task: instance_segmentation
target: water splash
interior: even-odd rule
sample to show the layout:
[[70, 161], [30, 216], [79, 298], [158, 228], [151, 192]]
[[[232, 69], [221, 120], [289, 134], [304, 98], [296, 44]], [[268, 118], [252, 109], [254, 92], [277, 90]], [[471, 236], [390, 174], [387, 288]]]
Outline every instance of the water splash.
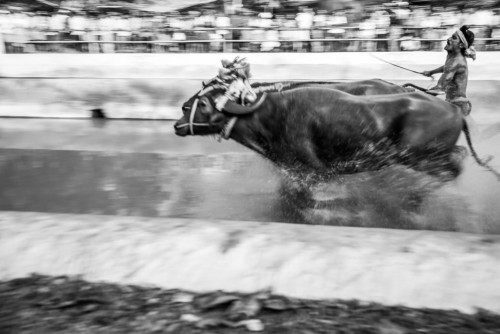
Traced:
[[344, 226], [353, 226], [454, 231], [480, 232], [477, 227], [468, 224], [474, 214], [470, 209], [470, 204], [453, 182], [444, 184], [439, 178], [398, 165], [394, 165], [379, 171], [340, 176], [334, 179], [304, 186], [306, 182], [293, 178], [283, 177], [279, 191], [283, 203], [283, 209], [291, 220], [298, 223]]

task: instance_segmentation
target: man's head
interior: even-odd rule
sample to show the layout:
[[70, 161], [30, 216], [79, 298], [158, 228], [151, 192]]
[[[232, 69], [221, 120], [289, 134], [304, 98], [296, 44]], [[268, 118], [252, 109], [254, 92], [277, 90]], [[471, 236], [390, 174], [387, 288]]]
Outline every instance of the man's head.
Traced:
[[468, 48], [472, 46], [474, 41], [475, 37], [474, 33], [471, 31], [467, 25], [463, 25], [457, 32], [463, 45], [463, 48], [467, 49]]
[[465, 56], [471, 58], [475, 60], [475, 51], [472, 45], [475, 37], [473, 32], [469, 30], [469, 26], [465, 25], [458, 30], [454, 33], [452, 35], [447, 41], [445, 48], [448, 52], [454, 52], [452, 51], [461, 52]]

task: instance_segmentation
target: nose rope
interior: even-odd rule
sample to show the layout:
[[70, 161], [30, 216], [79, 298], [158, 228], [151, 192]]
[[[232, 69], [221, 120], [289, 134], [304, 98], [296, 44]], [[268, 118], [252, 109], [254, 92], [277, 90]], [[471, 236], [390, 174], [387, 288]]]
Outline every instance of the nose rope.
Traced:
[[[195, 99], [191, 108], [191, 111], [188, 123], [177, 125], [176, 128], [181, 128], [189, 126], [190, 135], [194, 135], [194, 126], [210, 126], [210, 123], [195, 123], [194, 120], [197, 109], [199, 98], [208, 92], [214, 89], [214, 87], [208, 87], [202, 90], [196, 95], [199, 96]], [[232, 117], [226, 124], [221, 132], [220, 137], [225, 138], [223, 139], [228, 139], [231, 132], [237, 120], [237, 117]]]
[[189, 130], [191, 135], [194, 135], [194, 126], [209, 126], [209, 124], [207, 123], [195, 123], [194, 120], [195, 114], [196, 112], [199, 99], [200, 98], [196, 98], [192, 106], [190, 115], [189, 119], [189, 123], [182, 124], [177, 126], [177, 128], [181, 128], [189, 126]]
[[191, 111], [189, 119], [189, 123], [177, 126], [177, 128], [182, 128], [188, 126], [189, 126], [189, 130], [191, 135], [194, 135], [194, 126], [210, 126], [210, 124], [208, 123], [195, 123], [194, 120], [197, 109], [199, 98], [208, 92], [214, 89], [214, 87], [208, 87], [206, 88], [201, 90], [197, 95], [197, 97], [193, 103], [192, 108], [191, 106]]

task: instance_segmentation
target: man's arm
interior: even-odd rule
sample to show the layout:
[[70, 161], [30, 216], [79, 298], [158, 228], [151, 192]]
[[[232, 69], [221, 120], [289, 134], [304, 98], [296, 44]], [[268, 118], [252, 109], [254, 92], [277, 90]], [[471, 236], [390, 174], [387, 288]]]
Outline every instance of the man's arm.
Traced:
[[433, 75], [433, 74], [442, 73], [444, 72], [444, 66], [445, 65], [441, 66], [433, 70], [429, 71], [423, 71], [422, 74], [426, 76], [430, 76], [429, 77]]

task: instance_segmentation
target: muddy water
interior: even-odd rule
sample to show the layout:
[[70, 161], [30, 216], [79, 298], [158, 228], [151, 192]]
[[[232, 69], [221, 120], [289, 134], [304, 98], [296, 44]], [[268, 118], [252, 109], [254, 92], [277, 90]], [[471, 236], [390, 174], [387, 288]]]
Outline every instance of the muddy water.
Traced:
[[[97, 123], [87, 120], [2, 119], [0, 126], [0, 210], [31, 211], [125, 215], [290, 222], [318, 224], [449, 230], [488, 233], [500, 233], [500, 182], [490, 173], [474, 163], [470, 157], [466, 158], [464, 172], [456, 181], [443, 185], [424, 175], [397, 166], [375, 173], [367, 173], [344, 177], [326, 184], [315, 185], [312, 189], [316, 200], [321, 203], [314, 208], [300, 209], [301, 203], [279, 171], [255, 154], [232, 142], [219, 143], [208, 138], [178, 138], [172, 132], [172, 122], [130, 121], [111, 121], [107, 123]], [[493, 154], [492, 165], [500, 171], [500, 122], [476, 129], [475, 144], [480, 155]]]
[[271, 165], [230, 141], [221, 143], [205, 138], [180, 139], [173, 134], [173, 122], [154, 122], [112, 121], [105, 125], [83, 120], [3, 119], [0, 125], [0, 210], [5, 210], [149, 216], [270, 221], [283, 221], [279, 200], [274, 192], [277, 180]]

